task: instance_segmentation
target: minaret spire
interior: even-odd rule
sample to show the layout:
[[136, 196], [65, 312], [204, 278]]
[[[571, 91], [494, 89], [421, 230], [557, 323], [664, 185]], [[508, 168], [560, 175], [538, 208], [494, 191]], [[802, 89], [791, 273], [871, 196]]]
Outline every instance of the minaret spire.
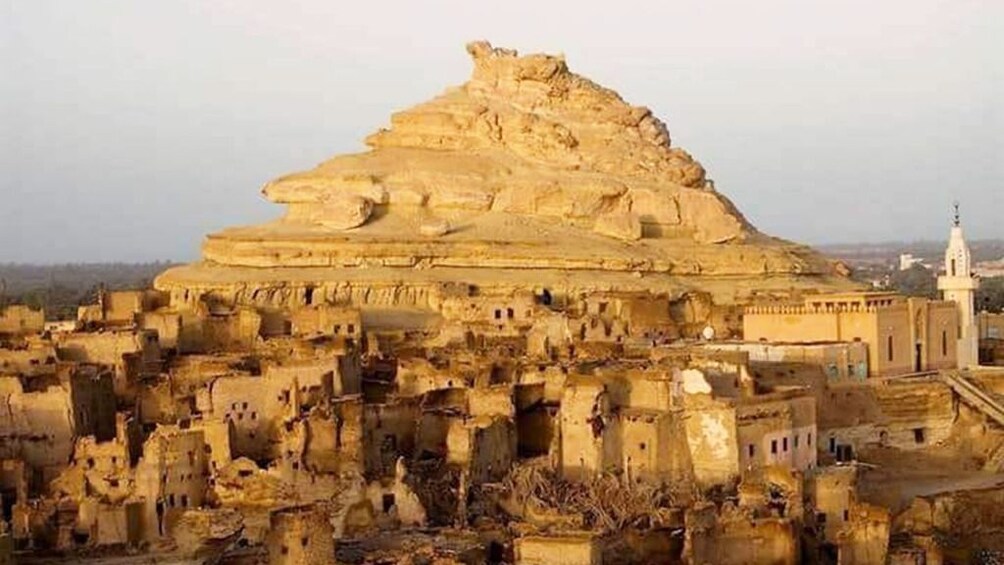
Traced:
[[945, 254], [945, 275], [938, 277], [938, 287], [945, 300], [955, 302], [958, 308], [959, 318], [959, 326], [957, 350], [957, 358], [960, 369], [978, 365], [978, 337], [975, 319], [975, 292], [979, 287], [979, 279], [972, 275], [972, 260], [970, 250], [965, 240], [962, 228], [959, 201], [953, 202], [953, 224]]

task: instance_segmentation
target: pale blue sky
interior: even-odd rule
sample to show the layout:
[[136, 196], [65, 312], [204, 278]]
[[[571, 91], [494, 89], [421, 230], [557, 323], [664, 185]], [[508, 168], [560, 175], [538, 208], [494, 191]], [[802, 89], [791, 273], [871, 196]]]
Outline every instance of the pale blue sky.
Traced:
[[997, 0], [688, 1], [546, 2], [263, 0], [0, 0], [0, 261], [192, 260], [205, 233], [227, 226], [263, 221], [281, 212], [258, 195], [261, 184], [277, 175], [310, 167], [335, 153], [360, 150], [363, 136], [387, 124], [390, 113], [425, 100], [467, 78], [471, 67], [463, 44], [481, 38], [525, 52], [564, 52], [573, 70], [621, 93], [631, 103], [651, 107], [668, 125], [675, 144], [689, 150], [755, 225], [768, 233], [809, 243], [944, 238], [952, 199], [962, 200], [967, 232], [973, 237], [1004, 237], [1004, 2]]

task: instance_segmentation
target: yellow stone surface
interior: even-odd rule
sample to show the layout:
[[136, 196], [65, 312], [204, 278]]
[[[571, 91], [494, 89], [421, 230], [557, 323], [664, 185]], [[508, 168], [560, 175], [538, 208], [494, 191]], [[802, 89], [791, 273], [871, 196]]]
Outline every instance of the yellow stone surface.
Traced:
[[677, 294], [697, 289], [713, 293], [717, 302], [733, 302], [756, 290], [850, 286], [827, 261], [805, 247], [760, 234], [707, 179], [703, 167], [686, 152], [671, 145], [667, 127], [646, 108], [629, 105], [614, 92], [571, 72], [562, 57], [538, 54], [525, 56], [478, 41], [467, 46], [475, 67], [470, 80], [425, 103], [392, 115], [391, 126], [367, 137], [368, 152], [337, 156], [310, 170], [284, 176], [266, 184], [262, 192], [269, 200], [288, 207], [284, 217], [263, 225], [228, 229], [207, 237], [200, 263], [169, 270], [155, 284], [183, 303], [211, 293], [231, 301], [296, 306], [304, 288], [317, 289], [326, 301], [360, 305], [429, 307], [447, 284], [464, 283], [490, 294], [544, 288], [556, 294], [612, 290], [645, 290]]

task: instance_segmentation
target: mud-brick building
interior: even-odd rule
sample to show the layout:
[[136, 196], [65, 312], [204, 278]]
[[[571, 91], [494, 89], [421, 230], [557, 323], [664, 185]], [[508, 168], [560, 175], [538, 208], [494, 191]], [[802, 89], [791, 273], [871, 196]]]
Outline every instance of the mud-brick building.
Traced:
[[328, 513], [316, 506], [305, 506], [274, 511], [270, 517], [270, 528], [266, 541], [270, 564], [323, 565], [335, 562], [335, 549], [334, 534]]
[[869, 377], [882, 377], [952, 368], [956, 366], [959, 319], [957, 305], [952, 302], [904, 297], [895, 293], [877, 292], [856, 292], [814, 295], [806, 298], [802, 304], [790, 305], [753, 306], [746, 309], [743, 320], [744, 340], [777, 343], [863, 342], [868, 346]]

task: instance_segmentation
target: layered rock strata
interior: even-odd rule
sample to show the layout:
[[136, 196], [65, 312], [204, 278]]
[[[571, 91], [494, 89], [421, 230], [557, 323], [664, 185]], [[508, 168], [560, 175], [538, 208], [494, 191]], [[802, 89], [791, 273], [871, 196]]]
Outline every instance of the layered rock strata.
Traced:
[[367, 138], [368, 152], [335, 157], [308, 171], [286, 175], [266, 184], [262, 192], [270, 201], [287, 206], [286, 216], [269, 224], [225, 230], [207, 237], [201, 262], [167, 271], [155, 283], [178, 301], [193, 303], [208, 293], [227, 301], [295, 307], [323, 299], [328, 302], [435, 309], [437, 301], [462, 289], [505, 294], [517, 289], [546, 289], [551, 293], [639, 290], [678, 293], [699, 289], [711, 292], [719, 302], [732, 302], [756, 290], [847, 285], [827, 262], [807, 248], [771, 238], [758, 232], [706, 177], [705, 169], [684, 150], [671, 146], [668, 128], [647, 108], [628, 105], [618, 94], [569, 71], [562, 56], [522, 55], [478, 41], [467, 46], [475, 67], [470, 81], [427, 102], [392, 116], [390, 129], [381, 129]]

